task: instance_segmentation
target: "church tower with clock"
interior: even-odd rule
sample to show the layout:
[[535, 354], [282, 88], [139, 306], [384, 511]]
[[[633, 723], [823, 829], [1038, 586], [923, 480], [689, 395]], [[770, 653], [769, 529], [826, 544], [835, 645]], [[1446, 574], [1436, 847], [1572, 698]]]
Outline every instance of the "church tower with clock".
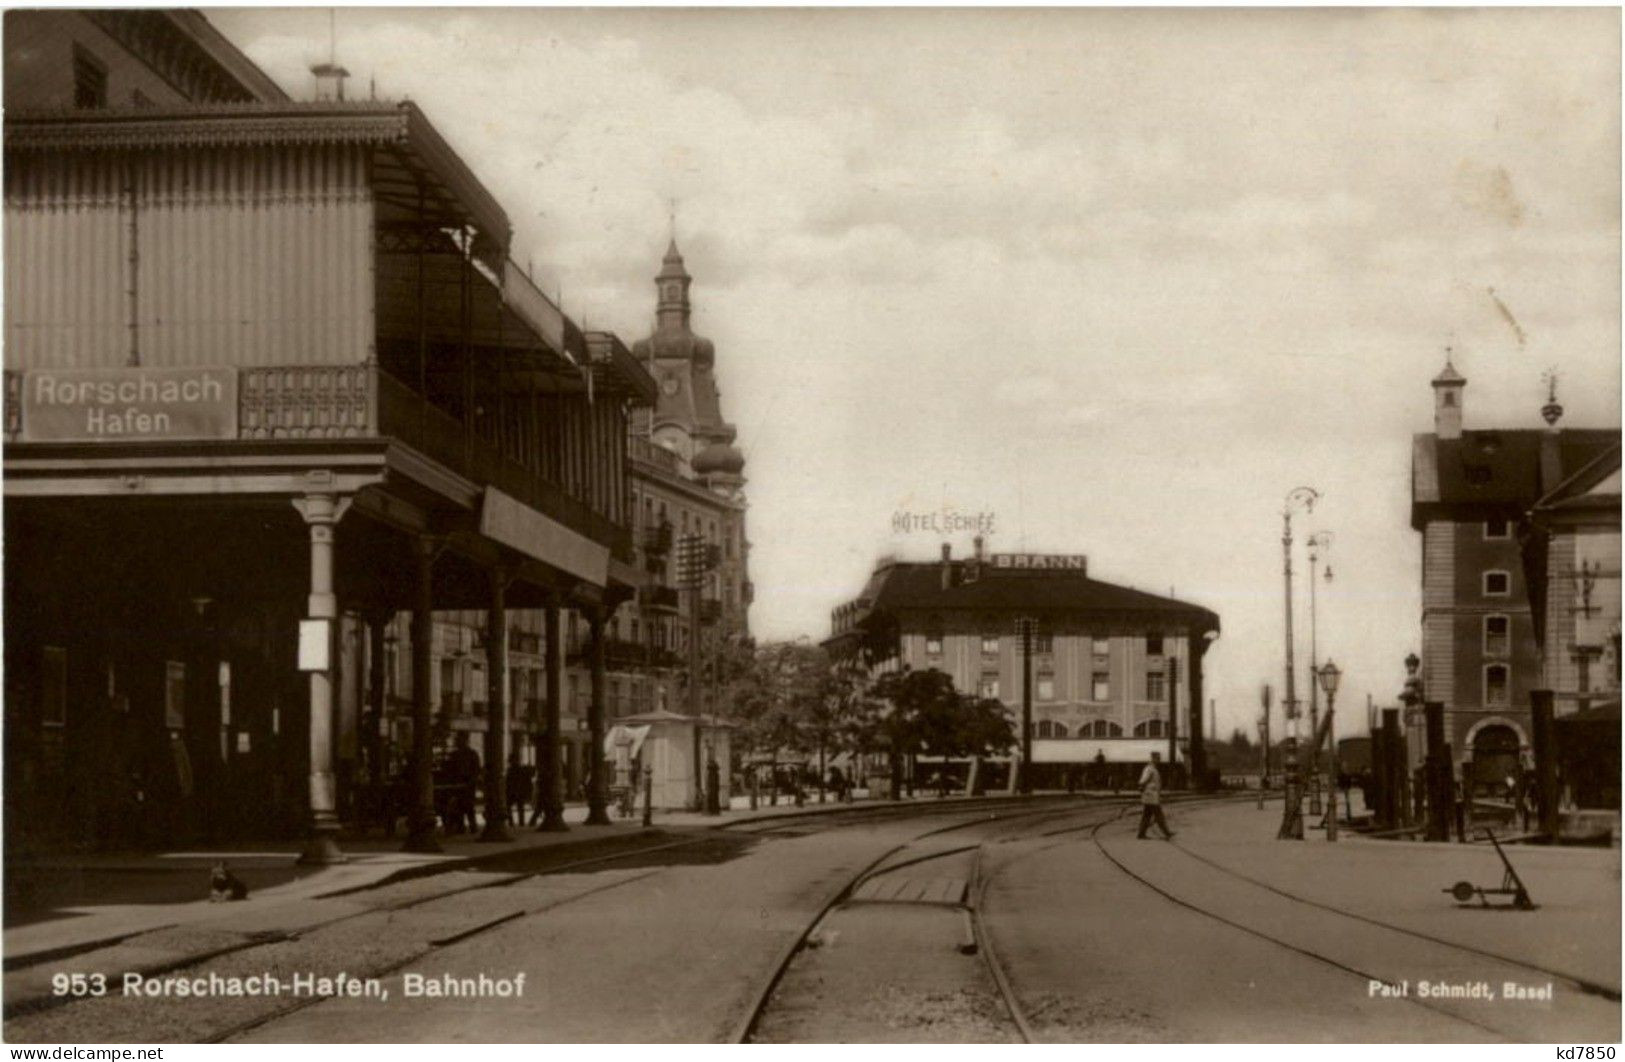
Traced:
[[715, 355], [713, 342], [695, 333], [691, 325], [690, 276], [673, 237], [655, 280], [657, 291], [656, 327], [652, 334], [634, 345], [634, 354], [645, 363], [660, 385], [660, 397], [648, 423], [651, 442], [677, 455], [682, 468], [713, 491], [726, 497], [735, 497], [744, 485], [744, 457], [734, 445], [737, 429], [723, 419], [714, 371]]

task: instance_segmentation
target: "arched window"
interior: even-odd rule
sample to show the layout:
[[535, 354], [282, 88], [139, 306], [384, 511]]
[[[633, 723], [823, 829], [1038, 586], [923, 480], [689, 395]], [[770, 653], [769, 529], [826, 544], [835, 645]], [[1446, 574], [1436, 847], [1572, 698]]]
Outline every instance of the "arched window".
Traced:
[[1067, 727], [1053, 720], [1045, 719], [1036, 723], [1034, 731], [1036, 738], [1064, 738], [1068, 736]]
[[1122, 727], [1117, 723], [1102, 719], [1097, 719], [1082, 726], [1079, 731], [1079, 737], [1123, 737]]
[[1158, 738], [1166, 736], [1166, 725], [1164, 720], [1160, 718], [1154, 718], [1143, 721], [1134, 727], [1134, 737], [1140, 737]]

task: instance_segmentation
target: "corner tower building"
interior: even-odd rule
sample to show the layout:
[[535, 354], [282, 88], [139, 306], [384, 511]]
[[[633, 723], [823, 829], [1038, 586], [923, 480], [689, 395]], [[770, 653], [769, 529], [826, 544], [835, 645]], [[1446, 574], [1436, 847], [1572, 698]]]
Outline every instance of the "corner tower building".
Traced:
[[660, 387], [659, 400], [648, 425], [651, 441], [676, 454], [687, 472], [718, 494], [731, 498], [743, 487], [744, 458], [734, 446], [736, 428], [722, 419], [720, 393], [714, 376], [715, 352], [712, 341], [696, 334], [691, 325], [690, 277], [674, 238], [668, 247], [657, 277], [657, 323], [653, 334], [635, 345], [634, 353], [656, 377]]
[[[653, 333], [633, 346], [633, 354], [658, 382], [655, 408], [633, 411], [628, 466], [637, 553], [643, 580], [634, 608], [623, 606], [611, 622], [609, 694], [613, 717], [636, 732], [648, 731], [632, 754], [651, 767], [655, 807], [696, 807], [704, 757], [719, 761], [724, 800], [730, 772], [727, 719], [733, 712], [724, 694], [728, 657], [749, 647], [748, 610], [754, 595], [748, 575], [744, 457], [735, 446], [736, 429], [723, 418], [713, 342], [693, 332], [690, 293], [692, 278], [673, 239], [656, 276], [656, 321]], [[700, 536], [715, 561], [702, 586], [698, 624], [678, 584], [676, 543], [686, 534]], [[698, 656], [697, 705], [688, 698], [685, 674]]]

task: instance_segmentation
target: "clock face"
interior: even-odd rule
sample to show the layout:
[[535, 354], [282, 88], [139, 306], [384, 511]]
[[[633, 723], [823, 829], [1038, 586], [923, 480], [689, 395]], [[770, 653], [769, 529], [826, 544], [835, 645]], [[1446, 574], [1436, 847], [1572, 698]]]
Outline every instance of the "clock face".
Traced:
[[667, 395], [675, 395], [679, 387], [678, 381], [675, 376], [666, 376], [662, 382], [662, 390]]

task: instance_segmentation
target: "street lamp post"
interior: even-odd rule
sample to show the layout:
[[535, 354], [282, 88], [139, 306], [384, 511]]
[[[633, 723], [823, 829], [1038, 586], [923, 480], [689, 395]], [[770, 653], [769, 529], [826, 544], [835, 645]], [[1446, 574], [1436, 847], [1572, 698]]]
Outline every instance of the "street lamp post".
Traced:
[[[1316, 591], [1317, 587], [1316, 570], [1320, 550], [1329, 548], [1333, 537], [1330, 531], [1320, 531], [1306, 537], [1310, 574], [1309, 584], [1311, 612], [1311, 649], [1310, 670], [1312, 675], [1318, 675], [1318, 659]], [[1311, 789], [1310, 796], [1310, 814], [1322, 814], [1321, 797], [1320, 750], [1317, 742], [1312, 750], [1310, 761]], [[1318, 735], [1319, 714], [1316, 681], [1310, 681], [1310, 701], [1311, 735]], [[1325, 570], [1326, 581], [1331, 581], [1331, 568], [1329, 560]]]
[[1337, 786], [1338, 756], [1335, 735], [1334, 701], [1341, 673], [1333, 661], [1329, 660], [1318, 672], [1319, 686], [1325, 692], [1327, 701], [1326, 712], [1330, 771], [1329, 796], [1329, 810], [1326, 816], [1327, 840], [1333, 842], [1337, 841]]
[[1303, 839], [1301, 798], [1302, 790], [1297, 761], [1297, 703], [1295, 693], [1295, 664], [1294, 660], [1291, 543], [1291, 519], [1293, 510], [1300, 507], [1310, 513], [1319, 495], [1313, 488], [1297, 487], [1286, 496], [1283, 512], [1283, 547], [1285, 594], [1285, 705], [1288, 718], [1292, 725], [1292, 739], [1288, 745], [1285, 769], [1285, 800], [1282, 823], [1277, 837], [1281, 839]]
[[1262, 711], [1260, 723], [1262, 746], [1262, 772], [1260, 781], [1259, 808], [1264, 806], [1265, 792], [1269, 787], [1271, 759], [1271, 741], [1270, 712], [1272, 693], [1270, 685], [1266, 683], [1261, 690], [1261, 705]]

